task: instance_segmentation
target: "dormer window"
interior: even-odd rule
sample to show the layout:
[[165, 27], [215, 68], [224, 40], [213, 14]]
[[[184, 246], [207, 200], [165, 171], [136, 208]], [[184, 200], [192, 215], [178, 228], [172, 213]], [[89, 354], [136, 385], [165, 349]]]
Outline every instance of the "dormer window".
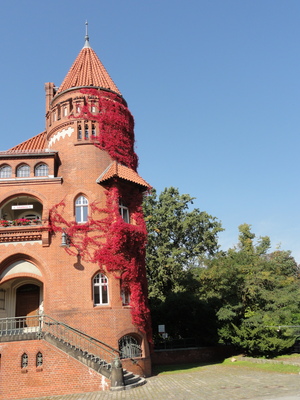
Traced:
[[17, 177], [29, 177], [30, 175], [30, 169], [29, 165], [25, 164], [21, 164], [17, 169], [16, 174]]
[[128, 207], [124, 205], [122, 201], [120, 201], [119, 206], [119, 212], [121, 216], [124, 221], [124, 222], [129, 223], [130, 223], [130, 218], [129, 211]]
[[0, 169], [0, 178], [10, 178], [12, 175], [12, 170], [11, 166], [7, 165], [3, 165]]
[[37, 176], [48, 176], [49, 170], [48, 165], [43, 163], [39, 164], [35, 167], [34, 175]]

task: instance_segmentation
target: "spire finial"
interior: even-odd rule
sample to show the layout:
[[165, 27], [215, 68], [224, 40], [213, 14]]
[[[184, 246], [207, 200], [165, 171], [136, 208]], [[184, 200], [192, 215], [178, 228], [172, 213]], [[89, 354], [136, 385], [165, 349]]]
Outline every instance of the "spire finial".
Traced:
[[85, 22], [86, 28], [85, 41], [84, 48], [90, 48], [89, 40], [88, 31], [88, 21]]

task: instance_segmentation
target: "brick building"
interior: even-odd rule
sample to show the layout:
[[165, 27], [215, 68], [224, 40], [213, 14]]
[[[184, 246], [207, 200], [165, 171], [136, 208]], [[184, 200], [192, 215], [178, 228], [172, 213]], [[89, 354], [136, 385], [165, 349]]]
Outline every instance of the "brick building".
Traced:
[[9, 150], [0, 153], [0, 383], [0, 399], [13, 399], [119, 388], [143, 383], [141, 376], [148, 376], [151, 371], [149, 344], [151, 337], [144, 260], [146, 230], [141, 211], [142, 196], [149, 186], [137, 173], [137, 157], [134, 151], [133, 121], [125, 100], [91, 47], [87, 33], [84, 45], [60, 87], [46, 82], [46, 130]]

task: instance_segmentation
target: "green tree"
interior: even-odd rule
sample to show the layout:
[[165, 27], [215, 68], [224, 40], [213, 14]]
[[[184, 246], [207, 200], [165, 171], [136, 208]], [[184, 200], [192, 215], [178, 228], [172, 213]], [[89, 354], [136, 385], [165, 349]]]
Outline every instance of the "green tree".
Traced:
[[299, 294], [300, 285], [299, 276], [299, 269], [295, 261], [288, 251], [278, 251], [268, 254], [271, 240], [267, 237], [260, 237], [255, 244], [255, 236], [250, 230], [250, 225], [244, 224], [239, 227], [240, 234], [238, 246], [224, 254], [220, 254], [212, 260], [209, 260], [207, 269], [197, 270], [199, 282], [200, 297], [214, 307], [218, 321], [220, 338], [224, 342], [228, 342], [236, 345], [247, 353], [253, 355], [272, 355], [277, 354], [291, 347], [294, 341], [293, 330], [278, 327], [283, 326], [299, 325], [300, 320], [299, 307], [300, 303]]
[[146, 264], [150, 299], [159, 299], [163, 302], [168, 294], [185, 291], [193, 284], [192, 276], [189, 272], [190, 267], [197, 263], [200, 256], [205, 254], [212, 255], [218, 250], [218, 240], [217, 235], [222, 230], [220, 222], [215, 218], [196, 208], [190, 209], [194, 199], [187, 194], [180, 194], [178, 189], [171, 187], [165, 189], [158, 197], [155, 190], [145, 199], [143, 208], [147, 226], [148, 234], [148, 241], [146, 253]]

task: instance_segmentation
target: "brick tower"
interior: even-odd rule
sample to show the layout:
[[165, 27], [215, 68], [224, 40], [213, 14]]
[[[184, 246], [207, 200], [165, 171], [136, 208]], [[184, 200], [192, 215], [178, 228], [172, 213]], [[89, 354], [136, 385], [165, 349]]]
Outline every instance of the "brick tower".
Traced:
[[[11, 399], [109, 389], [121, 389], [128, 384], [134, 385], [145, 382], [136, 375], [148, 376], [151, 371], [149, 344], [151, 340], [150, 318], [147, 306], [147, 289], [144, 260], [146, 231], [141, 208], [143, 193], [150, 187], [137, 173], [137, 157], [134, 151], [133, 119], [121, 94], [91, 47], [87, 33], [84, 45], [60, 87], [46, 82], [46, 130], [9, 150], [0, 153], [0, 301], [0, 371], [1, 379], [0, 398]], [[134, 374], [124, 372], [125, 368]]]

